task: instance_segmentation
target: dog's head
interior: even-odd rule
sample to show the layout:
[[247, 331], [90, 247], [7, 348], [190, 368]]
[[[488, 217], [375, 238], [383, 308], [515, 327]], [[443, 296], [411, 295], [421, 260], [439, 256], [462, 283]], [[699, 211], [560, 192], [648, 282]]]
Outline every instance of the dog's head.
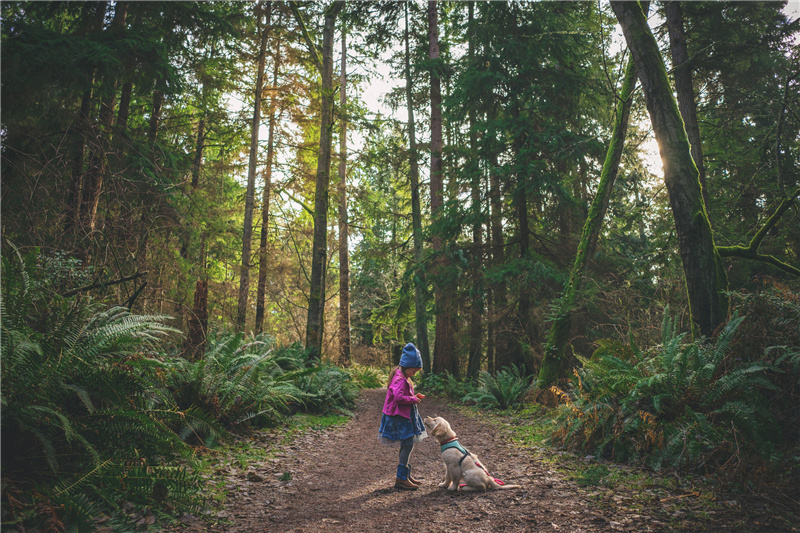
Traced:
[[447, 420], [441, 417], [426, 417], [423, 422], [429, 432], [436, 440], [439, 443], [443, 442], [456, 436], [455, 432], [451, 428]]

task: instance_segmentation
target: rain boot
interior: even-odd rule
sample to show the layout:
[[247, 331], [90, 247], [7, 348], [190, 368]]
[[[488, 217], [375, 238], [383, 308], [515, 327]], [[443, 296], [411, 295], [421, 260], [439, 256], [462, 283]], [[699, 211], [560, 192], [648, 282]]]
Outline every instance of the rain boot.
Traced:
[[408, 478], [409, 476], [409, 466], [400, 464], [402, 465], [398, 465], [396, 479], [395, 484], [395, 488], [403, 490], [417, 490], [418, 486], [410, 482]]

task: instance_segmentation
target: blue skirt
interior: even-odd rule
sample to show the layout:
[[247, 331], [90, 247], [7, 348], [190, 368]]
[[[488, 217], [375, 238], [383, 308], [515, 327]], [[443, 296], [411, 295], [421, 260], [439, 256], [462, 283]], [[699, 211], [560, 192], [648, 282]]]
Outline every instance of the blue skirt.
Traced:
[[383, 413], [379, 430], [379, 438], [382, 444], [393, 446], [400, 446], [403, 440], [413, 437], [415, 443], [420, 442], [428, 436], [416, 405], [413, 405], [411, 411], [411, 419], [398, 415], [389, 416]]

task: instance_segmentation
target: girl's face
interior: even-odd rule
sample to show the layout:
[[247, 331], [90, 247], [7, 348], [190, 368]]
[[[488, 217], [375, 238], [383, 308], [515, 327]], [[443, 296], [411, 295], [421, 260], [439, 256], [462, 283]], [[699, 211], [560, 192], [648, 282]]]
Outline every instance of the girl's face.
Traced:
[[407, 378], [413, 378], [415, 374], [416, 374], [422, 369], [418, 368], [409, 368], [405, 369], [404, 374]]

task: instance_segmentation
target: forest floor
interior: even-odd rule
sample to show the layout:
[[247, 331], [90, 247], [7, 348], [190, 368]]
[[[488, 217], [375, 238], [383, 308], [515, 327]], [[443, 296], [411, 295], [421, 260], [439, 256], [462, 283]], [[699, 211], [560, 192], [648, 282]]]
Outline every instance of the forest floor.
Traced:
[[763, 495], [715, 493], [702, 479], [670, 476], [662, 477], [636, 469], [596, 461], [551, 450], [532, 440], [519, 437], [522, 420], [511, 415], [498, 416], [452, 404], [446, 399], [427, 396], [420, 405], [421, 415], [442, 416], [450, 422], [464, 446], [478, 455], [493, 476], [523, 488], [475, 493], [453, 493], [436, 487], [444, 472], [437, 443], [431, 437], [415, 447], [410, 461], [415, 475], [425, 481], [416, 492], [393, 489], [398, 449], [380, 446], [377, 435], [385, 388], [362, 392], [353, 415], [342, 426], [306, 425], [289, 433], [275, 430], [254, 434], [245, 446], [213, 459], [212, 480], [218, 488], [216, 508], [201, 517], [187, 515], [165, 530], [179, 532], [264, 532], [376, 532], [380, 531], [453, 532], [540, 531], [588, 532], [603, 531], [800, 531], [800, 509], [789, 509], [785, 503]]

